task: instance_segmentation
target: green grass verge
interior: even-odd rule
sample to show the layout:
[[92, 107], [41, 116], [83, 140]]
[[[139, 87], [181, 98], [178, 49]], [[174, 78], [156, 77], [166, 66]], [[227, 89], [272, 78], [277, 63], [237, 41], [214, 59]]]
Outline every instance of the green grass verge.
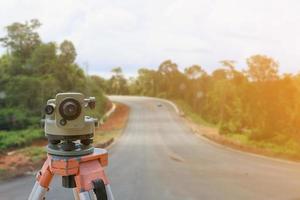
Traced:
[[[273, 138], [269, 140], [263, 140], [257, 141], [250, 139], [250, 135], [248, 134], [239, 134], [229, 133], [231, 134], [226, 134], [225, 136], [235, 141], [237, 141], [241, 144], [251, 147], [255, 147], [264, 149], [272, 151], [273, 153], [280, 154], [285, 154], [293, 156], [299, 156], [300, 148], [300, 144], [296, 141], [291, 138], [283, 140], [279, 140], [279, 141], [275, 138]], [[282, 136], [278, 136], [276, 137], [280, 137]]]
[[30, 145], [34, 140], [39, 139], [44, 137], [44, 133], [39, 129], [25, 129], [27, 130], [9, 131], [0, 131], [0, 150], [2, 151], [11, 148], [16, 148], [23, 147], [27, 145]]
[[[255, 140], [251, 139], [250, 134], [246, 133], [231, 133], [222, 135], [233, 141], [235, 141], [244, 146], [257, 148], [262, 149], [264, 149], [273, 153], [277, 155], [285, 155], [293, 157], [299, 157], [300, 155], [300, 143], [296, 140], [292, 138], [285, 135], [278, 135], [270, 139], [266, 140]], [[186, 117], [187, 117], [195, 123], [203, 126], [210, 127], [218, 129], [218, 125], [212, 124], [207, 122], [198, 114], [194, 112], [193, 111], [191, 107], [183, 101], [181, 100], [173, 100], [173, 101], [184, 113]]]
[[182, 110], [186, 116], [194, 122], [198, 124], [199, 124], [210, 127], [215, 127], [217, 128], [218, 126], [214, 124], [210, 123], [206, 121], [198, 114], [192, 111], [194, 110], [190, 107], [190, 106], [182, 100], [171, 100]]
[[0, 177], [6, 174], [7, 172], [7, 170], [2, 168], [0, 168]]

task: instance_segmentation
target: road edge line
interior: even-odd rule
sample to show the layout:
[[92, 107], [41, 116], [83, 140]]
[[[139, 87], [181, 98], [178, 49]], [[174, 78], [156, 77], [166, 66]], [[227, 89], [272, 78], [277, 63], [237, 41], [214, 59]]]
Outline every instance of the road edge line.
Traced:
[[106, 117], [107, 119], [114, 111], [115, 113], [116, 105], [116, 104], [112, 102], [112, 106], [109, 111], [108, 111], [102, 116], [100, 120], [100, 124], [103, 124]]

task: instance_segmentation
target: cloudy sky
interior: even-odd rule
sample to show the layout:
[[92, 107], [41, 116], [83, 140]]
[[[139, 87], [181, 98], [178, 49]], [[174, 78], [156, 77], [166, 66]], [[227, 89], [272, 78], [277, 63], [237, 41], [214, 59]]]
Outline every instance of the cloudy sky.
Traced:
[[[0, 37], [5, 34], [4, 27], [13, 22], [22, 22], [35, 18], [39, 19], [43, 25], [39, 31], [43, 40], [60, 42], [66, 39], [73, 41], [78, 53], [77, 62], [83, 66], [88, 65], [88, 74], [97, 74], [107, 77], [112, 67], [122, 66], [125, 73], [129, 76], [135, 74], [137, 69], [141, 67], [156, 68], [163, 60], [171, 59], [177, 63], [181, 69], [192, 64], [200, 64], [209, 72], [220, 66], [219, 61], [226, 59], [236, 60], [238, 68], [244, 68], [246, 58], [254, 54], [264, 54], [272, 57], [280, 63], [280, 72], [300, 72], [300, 1], [296, 0], [153, 0], [55, 0], [48, 1], [38, 0], [0, 0]], [[4, 49], [0, 46], [0, 53], [5, 53]]]

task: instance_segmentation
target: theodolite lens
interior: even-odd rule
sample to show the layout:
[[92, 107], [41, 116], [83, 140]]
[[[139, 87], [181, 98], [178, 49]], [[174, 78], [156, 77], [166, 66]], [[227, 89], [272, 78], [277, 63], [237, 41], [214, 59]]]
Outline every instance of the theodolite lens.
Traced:
[[80, 103], [77, 100], [70, 98], [63, 100], [59, 107], [59, 110], [60, 114], [64, 119], [69, 120], [73, 120], [77, 118], [80, 115], [81, 111], [81, 107]]
[[63, 107], [64, 114], [69, 117], [76, 115], [77, 111], [77, 107], [76, 104], [75, 104], [72, 102], [68, 102], [64, 104]]

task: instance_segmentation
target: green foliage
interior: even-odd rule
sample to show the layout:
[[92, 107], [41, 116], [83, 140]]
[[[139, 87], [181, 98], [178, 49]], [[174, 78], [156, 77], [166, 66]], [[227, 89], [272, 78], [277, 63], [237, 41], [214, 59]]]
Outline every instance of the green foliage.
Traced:
[[8, 173], [6, 169], [2, 168], [0, 168], [0, 176], [2, 176]]
[[72, 42], [67, 40], [64, 40], [60, 45], [60, 49], [59, 47], [61, 54], [60, 52], [59, 59], [60, 59], [62, 63], [66, 64], [70, 64], [74, 63], [75, 60], [77, 55], [76, 50]]
[[93, 77], [87, 77], [86, 80], [87, 81], [86, 84], [87, 89], [85, 93], [88, 96], [94, 96], [96, 99], [96, 105], [95, 109], [91, 110], [88, 110], [88, 115], [95, 117], [99, 119], [102, 117], [103, 113], [107, 112], [106, 111], [107, 98], [103, 95], [103, 92], [101, 88], [102, 85], [101, 78], [96, 76], [91, 76]]
[[138, 78], [131, 82], [130, 88], [135, 88], [130, 90], [132, 91], [130, 92], [148, 96], [157, 96], [159, 95], [157, 89], [158, 89], [156, 84], [158, 77], [159, 79], [159, 74], [155, 70], [151, 70], [143, 68], [142, 68], [138, 70]]
[[45, 43], [47, 44], [42, 44], [35, 48], [30, 58], [27, 60], [26, 67], [28, 74], [44, 75], [49, 73], [53, 73], [56, 71], [55, 69], [57, 65], [57, 51], [55, 43]]
[[112, 77], [108, 80], [108, 84], [107, 93], [111, 94], [124, 95], [128, 94], [129, 93], [128, 84], [127, 86], [127, 81], [124, 76], [122, 72], [122, 68], [121, 67], [117, 67], [115, 68], [114, 68], [110, 71], [113, 73]]
[[214, 127], [217, 126], [213, 124], [208, 122], [201, 117], [200, 115], [195, 112], [194, 111], [192, 107], [184, 101], [182, 100], [180, 100], [176, 99], [178, 100], [173, 100], [179, 108], [183, 111], [184, 115], [188, 116], [192, 121], [198, 124], [204, 125], [210, 127]]
[[29, 126], [34, 126], [32, 125], [38, 126], [39, 122], [39, 118], [35, 116], [30, 115], [27, 110], [18, 108], [3, 108], [5, 109], [0, 109], [0, 130], [13, 130], [26, 128]]
[[298, 156], [299, 154], [300, 148], [300, 144], [296, 140], [289, 138], [285, 136], [274, 136], [277, 137], [281, 137], [276, 139], [278, 141], [276, 142], [273, 140], [262, 140], [258, 141], [251, 138], [251, 135], [247, 134], [234, 134], [233, 133], [226, 135], [230, 138], [241, 143], [242, 144], [251, 147], [256, 147], [269, 150], [277, 154], [283, 154], [293, 156]]
[[6, 26], [7, 35], [4, 37], [0, 38], [0, 42], [2, 42], [4, 47], [7, 47], [12, 53], [12, 54], [20, 59], [21, 63], [22, 63], [26, 62], [24, 61], [29, 58], [32, 52], [41, 42], [39, 34], [35, 30], [40, 27], [42, 25], [41, 24], [38, 20], [34, 19], [29, 22], [24, 23], [20, 23], [16, 22], [10, 25]]
[[248, 70], [248, 74], [251, 79], [255, 81], [267, 81], [274, 80], [278, 79], [278, 63], [273, 60], [273, 59], [263, 55], [254, 55], [247, 59], [247, 63], [249, 68]]
[[231, 133], [230, 126], [228, 124], [224, 123], [222, 123], [219, 127], [219, 133], [223, 135]]
[[44, 133], [39, 129], [26, 129], [28, 130], [10, 131], [0, 131], [0, 150], [4, 150], [8, 148], [12, 148], [21, 147], [31, 144], [34, 140], [39, 139], [44, 137]]

